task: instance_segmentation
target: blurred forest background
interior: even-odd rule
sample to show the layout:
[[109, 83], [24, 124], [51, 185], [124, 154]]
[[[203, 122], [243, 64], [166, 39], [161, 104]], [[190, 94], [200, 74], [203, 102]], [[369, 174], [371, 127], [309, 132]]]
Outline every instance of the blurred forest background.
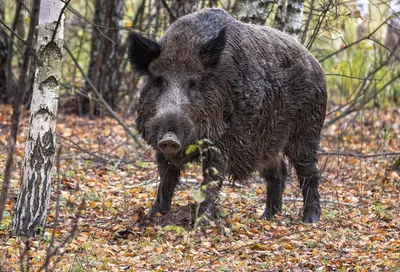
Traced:
[[[4, 219], [0, 224], [0, 271], [54, 270], [61, 271], [175, 271], [180, 269], [190, 271], [284, 270], [301, 271], [400, 271], [400, 121], [400, 0], [126, 0], [64, 0], [65, 24], [61, 85], [59, 94], [57, 124], [57, 152], [47, 225], [35, 238], [14, 237], [9, 231], [20, 184], [35, 68], [38, 64], [32, 52], [28, 73], [23, 64], [34, 0], [0, 0], [0, 178], [4, 179], [6, 160], [12, 145], [12, 104], [20, 98], [23, 109], [16, 139], [9, 194], [5, 204]], [[300, 222], [301, 194], [292, 170], [287, 183], [282, 214], [272, 221], [260, 220], [264, 199], [264, 186], [257, 174], [245, 185], [226, 183], [219, 200], [220, 216], [207, 230], [193, 230], [193, 211], [190, 207], [195, 201], [189, 190], [197, 187], [201, 171], [198, 165], [189, 165], [173, 200], [174, 205], [172, 213], [154, 220], [146, 216], [154, 198], [158, 179], [153, 150], [136, 137], [134, 125], [141, 81], [132, 72], [127, 57], [127, 35], [132, 29], [156, 41], [178, 17], [207, 7], [222, 7], [239, 20], [277, 28], [290, 34], [306, 47], [322, 65], [328, 82], [328, 107], [319, 156], [319, 167], [322, 173], [321, 194], [323, 212], [318, 225], [305, 225]], [[23, 80], [24, 96], [16, 97], [19, 79]]]
[[[400, 97], [399, 72], [399, 56], [398, 43], [400, 39], [398, 13], [400, 4], [396, 0], [388, 1], [327, 1], [304, 1], [301, 12], [301, 29], [296, 35], [298, 39], [321, 63], [327, 74], [331, 106], [330, 111], [337, 109], [337, 105], [342, 106], [339, 117], [329, 122], [333, 122], [346, 115], [359, 110], [366, 105], [383, 106], [398, 105]], [[132, 75], [126, 56], [126, 34], [133, 29], [154, 39], [161, 36], [165, 30], [174, 20], [186, 14], [205, 7], [222, 7], [240, 20], [274, 27], [290, 33], [290, 28], [293, 24], [293, 11], [296, 1], [287, 5], [286, 0], [274, 1], [262, 0], [234, 1], [176, 0], [172, 1], [160, 0], [128, 0], [102, 1], [71, 1], [66, 8], [66, 21], [65, 42], [90, 80], [111, 106], [121, 114], [133, 114], [137, 102], [139, 81]], [[0, 101], [10, 104], [15, 85], [24, 45], [20, 40], [10, 33], [10, 28], [22, 39], [26, 38], [29, 23], [30, 1], [2, 1], [0, 16], [2, 22], [0, 35], [1, 83]], [[101, 116], [105, 113], [98, 103], [85, 77], [80, 74], [74, 62], [68, 56], [63, 59], [63, 84], [59, 104], [62, 111], [90, 117]], [[24, 103], [28, 109], [31, 94], [33, 74], [27, 81], [27, 92]]]

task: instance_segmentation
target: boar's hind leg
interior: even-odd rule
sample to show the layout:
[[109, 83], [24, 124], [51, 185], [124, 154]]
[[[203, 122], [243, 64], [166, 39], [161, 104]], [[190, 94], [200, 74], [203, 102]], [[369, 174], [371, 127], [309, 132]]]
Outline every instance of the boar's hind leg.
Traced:
[[267, 187], [266, 208], [262, 216], [263, 220], [264, 219], [270, 220], [277, 212], [281, 212], [282, 208], [282, 195], [284, 190], [285, 182], [287, 175], [287, 170], [286, 163], [281, 159], [280, 159], [260, 171], [261, 176], [266, 180]]
[[165, 213], [170, 210], [171, 202], [174, 190], [179, 181], [180, 173], [180, 169], [171, 163], [167, 161], [161, 153], [157, 151], [156, 158], [159, 172], [160, 182], [157, 193], [156, 201], [154, 205], [151, 210], [150, 215], [154, 215], [157, 213]]
[[301, 157], [301, 156], [294, 158], [291, 160], [295, 169], [300, 182], [300, 187], [302, 191], [303, 199], [303, 221], [307, 223], [313, 223], [318, 221], [321, 213], [320, 202], [320, 198], [318, 188], [320, 177], [319, 171], [316, 166], [317, 158], [316, 153], [310, 154], [306, 157]]

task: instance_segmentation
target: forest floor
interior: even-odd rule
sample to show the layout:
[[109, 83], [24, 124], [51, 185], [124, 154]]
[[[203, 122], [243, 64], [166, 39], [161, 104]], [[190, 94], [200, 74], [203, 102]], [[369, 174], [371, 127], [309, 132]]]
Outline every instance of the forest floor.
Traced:
[[[172, 211], [166, 215], [150, 219], [147, 215], [155, 197], [158, 178], [151, 148], [137, 146], [114, 120], [107, 118], [92, 120], [62, 114], [58, 114], [57, 145], [62, 146], [59, 171], [54, 170], [54, 181], [46, 228], [37, 236], [28, 240], [29, 250], [24, 254], [25, 238], [11, 237], [8, 230], [17, 196], [27, 130], [28, 113], [24, 112], [19, 132], [12, 183], [3, 223], [0, 227], [0, 271], [17, 271], [22, 266], [36, 272], [43, 264], [54, 231], [56, 240], [54, 246], [67, 242], [51, 260], [49, 271], [282, 271], [400, 271], [400, 155], [384, 155], [400, 152], [400, 110], [366, 109], [324, 128], [319, 165], [323, 177], [320, 186], [322, 210], [321, 220], [314, 224], [301, 223], [302, 198], [294, 172], [289, 177], [284, 194], [283, 213], [269, 221], [260, 219], [265, 203], [265, 185], [256, 174], [244, 184], [227, 183], [222, 189], [218, 202], [219, 213], [217, 219], [193, 230], [194, 207], [196, 202], [192, 194], [201, 179], [198, 165], [191, 165], [186, 169], [173, 200]], [[0, 175], [3, 179], [7, 151], [11, 113], [10, 107], [0, 106]], [[56, 219], [57, 171], [60, 183], [60, 197], [59, 220]], [[327, 122], [341, 113], [328, 115]]]

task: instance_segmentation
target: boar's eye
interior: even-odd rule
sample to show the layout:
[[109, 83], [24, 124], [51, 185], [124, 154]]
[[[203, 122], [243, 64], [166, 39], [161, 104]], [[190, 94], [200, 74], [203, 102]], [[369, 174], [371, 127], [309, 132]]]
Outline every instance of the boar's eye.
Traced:
[[159, 76], [158, 76], [154, 78], [152, 82], [153, 82], [154, 86], [158, 87], [162, 87], [162, 85], [163, 85], [165, 81], [163, 77]]
[[188, 89], [191, 90], [196, 88], [197, 86], [196, 82], [193, 80], [189, 80], [187, 84]]
[[188, 93], [191, 98], [198, 98], [200, 94], [199, 95], [198, 89], [198, 85], [196, 81], [194, 80], [189, 80], [186, 84]]

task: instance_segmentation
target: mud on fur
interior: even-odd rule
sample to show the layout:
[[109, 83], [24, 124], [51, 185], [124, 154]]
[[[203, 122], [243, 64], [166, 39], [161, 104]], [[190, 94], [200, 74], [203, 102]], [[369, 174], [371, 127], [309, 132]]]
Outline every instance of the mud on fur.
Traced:
[[[208, 188], [205, 201], [201, 203], [200, 213], [212, 214], [225, 173], [235, 180], [242, 181], [258, 170], [267, 182], [266, 210], [261, 217], [269, 219], [282, 209], [282, 195], [287, 172], [284, 156], [292, 163], [298, 175], [304, 200], [303, 222], [318, 222], [321, 212], [318, 189], [320, 174], [316, 165], [321, 131], [325, 117], [327, 97], [325, 76], [318, 62], [304, 47], [291, 37], [275, 29], [242, 23], [236, 20], [222, 9], [205, 9], [199, 12], [184, 16], [172, 24], [157, 43], [132, 31], [129, 36], [129, 58], [135, 72], [145, 78], [141, 89], [136, 123], [139, 132], [150, 145], [157, 149], [156, 158], [161, 179], [156, 198], [151, 214], [169, 212], [174, 190], [179, 180], [181, 169], [188, 162], [198, 160], [199, 152], [187, 154], [184, 150], [201, 139], [210, 139], [219, 151], [210, 148], [204, 155], [203, 165], [204, 185], [217, 180], [219, 185]], [[212, 168], [218, 171], [207, 171]]]

